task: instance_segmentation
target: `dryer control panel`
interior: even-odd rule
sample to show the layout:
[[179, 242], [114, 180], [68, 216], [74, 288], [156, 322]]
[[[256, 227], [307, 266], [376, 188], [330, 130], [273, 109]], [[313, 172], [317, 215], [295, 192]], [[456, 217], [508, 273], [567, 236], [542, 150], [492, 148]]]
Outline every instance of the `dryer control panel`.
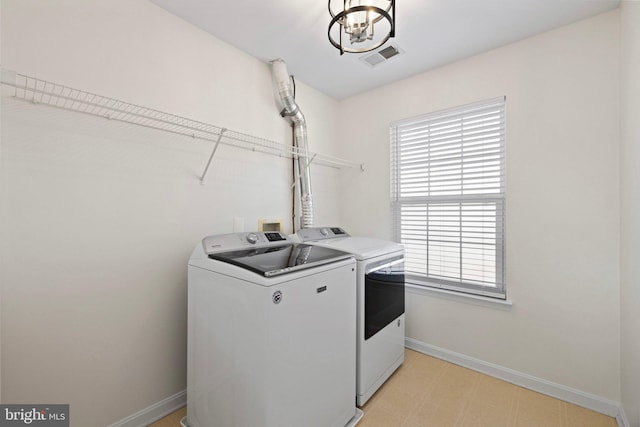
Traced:
[[296, 234], [300, 238], [302, 242], [337, 238], [341, 238], [351, 236], [340, 227], [313, 227], [299, 230]]

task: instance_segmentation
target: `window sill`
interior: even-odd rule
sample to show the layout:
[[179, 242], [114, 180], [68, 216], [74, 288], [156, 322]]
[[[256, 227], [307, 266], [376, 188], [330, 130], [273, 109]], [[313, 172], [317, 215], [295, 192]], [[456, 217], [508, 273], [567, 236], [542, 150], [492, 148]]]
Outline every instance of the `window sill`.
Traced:
[[513, 305], [512, 301], [508, 299], [504, 300], [490, 297], [446, 290], [444, 289], [428, 287], [422, 285], [418, 285], [406, 282], [405, 287], [406, 292], [422, 295], [432, 296], [444, 299], [493, 308], [505, 310], [510, 310]]

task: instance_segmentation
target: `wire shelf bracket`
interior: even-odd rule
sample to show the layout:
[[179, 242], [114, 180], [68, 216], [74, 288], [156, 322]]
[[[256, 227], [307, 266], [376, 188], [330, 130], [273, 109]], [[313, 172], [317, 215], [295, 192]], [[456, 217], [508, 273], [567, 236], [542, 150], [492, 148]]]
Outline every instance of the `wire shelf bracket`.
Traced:
[[205, 178], [210, 166], [214, 156], [217, 150], [223, 136], [224, 132], [228, 131], [227, 130], [226, 128], [222, 128], [220, 133], [216, 141], [206, 166], [204, 170], [200, 180], [200, 184], [203, 185], [204, 183]]
[[[304, 155], [297, 147], [230, 130], [226, 128], [130, 103], [26, 75], [2, 68], [0, 83], [14, 88], [13, 97], [30, 102], [104, 118], [171, 133], [214, 143], [213, 149], [199, 182], [204, 185], [205, 178], [210, 168], [214, 156], [220, 144], [288, 158], [296, 158]], [[364, 172], [364, 164], [350, 161], [332, 156], [309, 152], [307, 166], [312, 162], [339, 169], [348, 168], [357, 168]]]

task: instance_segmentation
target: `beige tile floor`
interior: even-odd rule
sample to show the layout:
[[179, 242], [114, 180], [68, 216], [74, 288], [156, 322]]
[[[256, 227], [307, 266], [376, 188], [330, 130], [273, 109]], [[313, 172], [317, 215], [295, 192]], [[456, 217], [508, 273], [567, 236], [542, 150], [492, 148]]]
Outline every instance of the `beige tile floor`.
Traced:
[[[365, 414], [357, 427], [617, 427], [615, 419], [508, 383], [444, 361], [406, 349], [405, 362], [395, 373], [362, 408]], [[184, 408], [154, 423], [149, 427], [180, 427], [179, 421], [187, 413]]]

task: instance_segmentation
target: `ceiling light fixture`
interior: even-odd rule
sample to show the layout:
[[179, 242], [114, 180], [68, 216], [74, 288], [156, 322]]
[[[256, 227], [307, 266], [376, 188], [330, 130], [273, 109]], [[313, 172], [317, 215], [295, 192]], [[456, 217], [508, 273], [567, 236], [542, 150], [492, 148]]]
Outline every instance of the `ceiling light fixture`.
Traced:
[[[329, 25], [328, 32], [329, 40], [333, 46], [340, 50], [341, 55], [346, 52], [353, 53], [361, 53], [370, 51], [379, 47], [395, 35], [395, 0], [328, 0], [328, 9], [332, 18]], [[381, 21], [386, 31], [382, 33], [374, 33], [374, 25]], [[348, 36], [350, 45], [365, 43], [357, 47], [345, 47], [342, 40]], [[332, 8], [332, 3], [342, 3], [339, 9]]]

